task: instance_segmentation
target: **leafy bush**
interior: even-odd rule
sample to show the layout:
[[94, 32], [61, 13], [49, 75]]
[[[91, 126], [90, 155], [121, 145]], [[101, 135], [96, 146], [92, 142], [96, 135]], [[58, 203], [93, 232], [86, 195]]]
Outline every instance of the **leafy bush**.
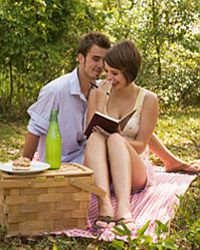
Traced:
[[15, 119], [23, 115], [29, 105], [35, 101], [40, 88], [46, 83], [60, 75], [71, 70], [76, 65], [75, 58], [77, 44], [81, 35], [92, 30], [102, 31], [110, 36], [113, 42], [127, 38], [135, 41], [143, 56], [143, 65], [137, 81], [140, 85], [148, 88], [158, 93], [162, 107], [180, 107], [190, 105], [199, 106], [200, 100], [200, 74], [199, 70], [200, 58], [200, 23], [199, 19], [200, 5], [198, 0], [156, 0], [152, 1], [148, 0], [126, 0], [122, 1], [108, 0], [99, 1], [79, 0], [30, 0], [24, 1], [0, 0], [0, 44], [1, 48], [0, 53], [0, 118], [7, 116]]
[[127, 249], [132, 250], [142, 249], [145, 250], [152, 250], [177, 249], [174, 241], [169, 238], [168, 233], [168, 223], [164, 224], [163, 223], [159, 221], [155, 221], [156, 227], [155, 225], [156, 240], [152, 240], [154, 239], [149, 235], [146, 235], [145, 233], [149, 226], [150, 221], [148, 221], [143, 227], [137, 230], [137, 235], [138, 236], [133, 239], [131, 239], [131, 232], [124, 223], [123, 228], [115, 227], [115, 233], [120, 236], [126, 236], [127, 238], [128, 244], [127, 244], [123, 241], [118, 240], [114, 240], [111, 245], [114, 248], [112, 249], [123, 250]]
[[0, 38], [0, 85], [1, 83], [0, 113], [4, 115], [9, 112], [9, 116], [14, 109], [15, 117], [17, 112], [19, 115], [24, 110], [36, 99], [39, 89], [45, 84], [59, 75], [69, 71], [76, 65], [75, 56], [77, 44], [81, 35], [89, 30], [100, 29], [103, 27], [103, 21], [101, 15], [98, 15], [93, 7], [89, 5], [87, 1], [71, 0], [66, 1], [58, 0], [30, 0], [24, 1], [0, 0], [1, 9], [0, 14], [0, 33], [3, 34]]

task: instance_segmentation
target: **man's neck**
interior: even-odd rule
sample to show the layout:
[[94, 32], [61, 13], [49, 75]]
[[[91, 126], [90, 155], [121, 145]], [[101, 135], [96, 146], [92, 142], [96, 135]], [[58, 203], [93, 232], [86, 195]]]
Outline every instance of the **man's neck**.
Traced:
[[91, 82], [89, 78], [84, 74], [82, 74], [84, 73], [80, 71], [80, 68], [78, 68], [78, 75], [80, 86], [81, 91], [87, 99], [90, 87], [90, 82]]

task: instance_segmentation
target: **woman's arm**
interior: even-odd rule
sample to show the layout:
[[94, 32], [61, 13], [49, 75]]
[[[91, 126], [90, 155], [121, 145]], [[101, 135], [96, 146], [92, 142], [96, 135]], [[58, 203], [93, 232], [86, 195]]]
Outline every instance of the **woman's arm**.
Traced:
[[108, 81], [104, 80], [105, 81], [101, 81], [98, 88], [94, 89], [91, 89], [89, 96], [88, 103], [88, 107], [87, 124], [88, 124], [92, 117], [95, 111], [98, 111], [102, 113], [106, 113], [105, 110], [106, 105], [108, 96], [107, 94], [109, 87], [110, 89], [110, 84]]
[[93, 115], [96, 110], [96, 91], [95, 89], [91, 89], [90, 92], [88, 102], [87, 118], [87, 125], [88, 125]]
[[158, 100], [157, 96], [153, 93], [149, 91], [148, 92], [145, 96], [143, 106], [141, 111], [140, 124], [139, 131], [137, 136], [135, 140], [131, 140], [127, 138], [129, 142], [140, 155], [143, 152], [149, 141], [156, 125], [157, 120], [159, 112], [159, 107]]

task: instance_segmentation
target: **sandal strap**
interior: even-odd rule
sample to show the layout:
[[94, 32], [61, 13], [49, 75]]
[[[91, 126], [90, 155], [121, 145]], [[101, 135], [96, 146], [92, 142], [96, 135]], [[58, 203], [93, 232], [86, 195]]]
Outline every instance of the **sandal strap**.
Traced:
[[134, 222], [133, 218], [120, 218], [120, 219], [116, 221], [117, 226], [118, 225], [121, 225], [122, 223], [126, 224], [130, 223], [134, 223]]
[[[110, 223], [115, 223], [115, 219], [113, 217], [109, 216], [98, 216], [98, 217], [94, 222], [92, 227], [94, 228], [92, 229], [98, 229], [96, 230], [103, 229], [104, 229], [108, 227]], [[98, 221], [100, 223], [106, 223], [107, 225], [108, 226], [104, 226], [98, 225]]]
[[102, 221], [107, 223], [114, 222], [115, 222], [115, 219], [113, 217], [109, 216], [100, 216], [102, 215], [98, 216], [99, 217], [95, 220], [98, 221]]

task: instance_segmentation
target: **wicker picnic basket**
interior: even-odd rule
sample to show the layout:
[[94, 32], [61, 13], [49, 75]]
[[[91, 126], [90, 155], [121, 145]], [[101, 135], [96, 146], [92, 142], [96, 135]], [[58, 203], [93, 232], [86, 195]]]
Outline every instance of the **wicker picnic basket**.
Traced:
[[73, 228], [85, 229], [87, 226], [88, 210], [90, 203], [91, 191], [98, 195], [104, 195], [103, 191], [93, 186], [93, 171], [81, 165], [75, 164], [65, 164], [58, 170], [51, 170], [45, 171], [39, 174], [21, 175], [14, 175], [3, 172], [0, 173], [0, 223], [6, 227], [7, 233], [10, 236], [19, 235], [33, 235], [43, 233], [48, 233]]

